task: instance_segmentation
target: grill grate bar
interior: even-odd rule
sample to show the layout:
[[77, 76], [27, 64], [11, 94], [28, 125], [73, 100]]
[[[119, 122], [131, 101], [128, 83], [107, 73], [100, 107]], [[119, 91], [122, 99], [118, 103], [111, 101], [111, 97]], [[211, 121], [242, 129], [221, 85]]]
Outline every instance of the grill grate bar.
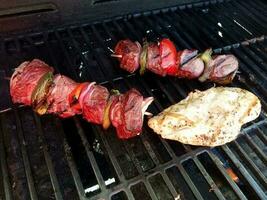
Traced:
[[[237, 35], [238, 37], [243, 39], [244, 40], [251, 38], [253, 38], [254, 37], [252, 33], [249, 31], [241, 24], [237, 21], [236, 20], [235, 18], [231, 18], [231, 14], [224, 12], [223, 11], [221, 16], [224, 17], [225, 22], [229, 24], [230, 26], [232, 25], [234, 27], [233, 30], [237, 31]], [[218, 5], [214, 5], [214, 8], [217, 8], [213, 11], [216, 12], [216, 9], [219, 9], [219, 6]]]
[[[10, 182], [8, 175], [7, 165], [5, 152], [4, 148], [3, 133], [2, 128], [0, 128], [0, 161], [2, 174], [3, 178], [3, 182], [4, 188], [5, 198], [8, 200], [13, 199], [12, 194]], [[1, 122], [1, 126], [2, 124], [2, 120], [0, 120]]]
[[72, 76], [75, 80], [78, 80], [79, 78], [76, 72], [72, 66], [73, 66], [73, 63], [71, 61], [70, 57], [71, 57], [67, 51], [66, 49], [68, 48], [64, 47], [64, 44], [61, 37], [58, 32], [59, 31], [55, 31], [55, 35], [56, 37], [59, 42], [59, 43], [61, 50], [64, 54], [64, 59], [65, 57], [68, 65], [67, 64], [67, 68], [68, 74]]
[[[170, 12], [170, 14], [173, 18], [178, 17], [189, 18], [193, 16], [195, 16], [197, 20], [201, 21], [200, 23], [196, 21], [192, 20], [189, 22], [195, 27], [197, 27], [198, 32], [191, 26], [191, 33], [194, 34], [197, 39], [197, 41], [199, 41], [199, 38], [198, 34], [200, 32], [203, 36], [208, 37], [209, 37], [209, 40], [213, 42], [216, 46], [219, 46], [218, 40], [222, 40], [220, 37], [215, 40], [213, 39], [215, 38], [210, 37], [211, 33], [213, 33], [213, 31], [206, 22], [206, 21], [201, 19], [203, 18], [195, 12], [192, 11], [192, 9], [188, 9], [186, 13], [182, 12], [181, 13], [177, 12]], [[198, 49], [200, 49], [199, 50], [204, 48], [194, 47]], [[182, 29], [180, 28], [175, 30], [178, 31]], [[203, 46], [205, 47], [207, 45], [206, 42]], [[188, 24], [186, 23], [183, 25], [185, 26]], [[197, 42], [194, 42], [195, 45]], [[206, 24], [203, 26], [201, 25]], [[202, 40], [200, 40], [200, 41], [204, 41]], [[227, 41], [222, 41], [225, 42]], [[206, 28], [203, 28], [204, 27]]]
[[[175, 24], [175, 26], [169, 21], [169, 17], [168, 19], [166, 15], [166, 21], [167, 21], [173, 26], [177, 28], [176, 31], [172, 31], [165, 26], [167, 25], [164, 25], [164, 22], [162, 18], [157, 16], [151, 16], [152, 20], [148, 18], [147, 19], [148, 23], [149, 22], [150, 27], [155, 27], [156, 25], [155, 23], [156, 21], [161, 28], [162, 29], [172, 37], [176, 40], [173, 40], [179, 43], [177, 44], [181, 44], [181, 46], [179, 45], [178, 49], [179, 48], [183, 47], [185, 48], [189, 48], [191, 45], [188, 44], [191, 43], [195, 41], [196, 40], [187, 33], [188, 32], [183, 32], [184, 39], [179, 33], [178, 30], [181, 29], [181, 25], [179, 28], [178, 24]], [[156, 29], [156, 32], [162, 36], [164, 36], [160, 33], [161, 32]], [[200, 46], [197, 46], [197, 48], [200, 48]]]
[[267, 180], [263, 173], [260, 170], [254, 163], [250, 158], [243, 148], [235, 141], [232, 143], [234, 144], [236, 148], [237, 146], [237, 151], [244, 160], [247, 163], [251, 170], [252, 171], [256, 174], [256, 176], [259, 180], [261, 184], [265, 187], [267, 187]]
[[[175, 154], [169, 145], [166, 140], [165, 140], [160, 137], [159, 136], [160, 140], [171, 157], [174, 158], [177, 156]], [[144, 88], [146, 92], [149, 96], [153, 96], [153, 95], [147, 84], [139, 77], [138, 78]], [[156, 98], [155, 100], [154, 98], [154, 102], [159, 111], [162, 111], [163, 109], [161, 105]], [[125, 79], [126, 83], [127, 83], [127, 79]], [[130, 82], [128, 82], [128, 83], [130, 86]]]
[[203, 165], [201, 163], [197, 158], [193, 158], [193, 160], [196, 165], [201, 172], [204, 177], [210, 186], [212, 188], [210, 189], [214, 191], [214, 192], [218, 198], [218, 199], [225, 200], [224, 196], [223, 195], [213, 180], [205, 169]]
[[[153, 150], [149, 142], [148, 143], [149, 139], [147, 133], [149, 132], [146, 128], [142, 131], [146, 133], [145, 134], [141, 134], [140, 137], [146, 149], [154, 163], [157, 165], [160, 163], [158, 158], [157, 158], [156, 154]], [[124, 79], [124, 80], [127, 85], [129, 89], [130, 87], [131, 89], [132, 85], [127, 79]], [[163, 144], [164, 139], [163, 141], [160, 137], [160, 139]], [[170, 148], [168, 145], [167, 148]], [[167, 143], [166, 144], [167, 146]], [[165, 147], [166, 149], [166, 146]]]
[[[267, 157], [265, 153], [264, 155], [264, 153], [256, 144], [249, 135], [250, 134], [244, 134], [244, 137], [249, 145], [251, 146], [251, 148], [255, 150], [258, 155], [262, 158], [264, 163], [267, 165]], [[262, 135], [260, 134], [257, 135], [260, 137], [259, 135]]]
[[28, 184], [29, 191], [30, 193], [31, 199], [38, 199], [37, 193], [34, 185], [34, 181], [30, 166], [30, 164], [27, 152], [25, 139], [23, 135], [22, 127], [18, 112], [16, 108], [13, 108], [15, 116], [17, 132], [18, 133], [19, 143], [22, 155], [23, 163], [24, 163], [24, 167]]
[[[239, 40], [239, 36], [236, 36], [236, 33], [231, 35], [229, 32], [236, 31], [233, 29], [231, 29], [231, 31], [225, 29], [223, 25], [222, 26], [218, 26], [219, 21], [223, 24], [226, 23], [224, 19], [220, 19], [220, 20], [216, 21], [215, 14], [211, 13], [212, 16], [207, 18], [202, 19], [204, 18], [202, 16], [198, 15], [200, 17], [197, 19], [201, 20], [201, 24], [206, 24], [205, 27], [209, 27], [209, 24], [215, 24], [219, 27], [217, 27], [219, 30], [223, 35], [223, 36], [222, 40], [227, 43], [228, 46], [234, 46], [238, 43], [235, 42]], [[216, 34], [217, 36], [219, 32], [217, 32]], [[192, 10], [191, 13], [194, 13]]]
[[170, 191], [173, 197], [177, 197], [178, 195], [178, 194], [175, 189], [169, 178], [166, 174], [167, 173], [160, 173], [164, 181], [168, 187], [168, 188]]
[[180, 165], [177, 165], [177, 166], [183, 177], [186, 182], [193, 193], [198, 200], [204, 200], [200, 193], [195, 185], [192, 181], [191, 179], [182, 165], [178, 164]]
[[153, 150], [149, 142], [148, 131], [148, 130], [144, 128], [143, 131], [144, 134], [141, 134], [140, 137], [144, 146], [150, 157], [155, 165], [159, 165], [160, 163], [159, 159], [157, 158], [156, 154]]
[[101, 190], [105, 191], [106, 189], [105, 183], [101, 173], [94, 156], [91, 150], [90, 149], [90, 145], [85, 135], [83, 128], [82, 128], [80, 123], [76, 116], [75, 118], [74, 116], [74, 121], [80, 137], [82, 141], [84, 147], [86, 151], [87, 156], [89, 159], [93, 170], [100, 188]]
[[46, 163], [50, 177], [50, 178], [53, 188], [56, 199], [59, 200], [63, 199], [60, 189], [58, 180], [54, 169], [51, 157], [48, 152], [48, 147], [45, 141], [44, 136], [44, 135], [41, 123], [39, 117], [34, 112], [34, 117], [37, 127], [38, 133], [40, 137], [41, 142], [43, 147], [43, 151]]
[[231, 187], [234, 191], [237, 196], [241, 199], [247, 199], [247, 198], [240, 189], [237, 185], [228, 174], [222, 164], [220, 160], [209, 151], [206, 151], [211, 159], [212, 159], [213, 163], [215, 163], [215, 164], [221, 173], [227, 181]]
[[[78, 171], [76, 164], [73, 159], [73, 154], [72, 156], [71, 148], [65, 138], [64, 136], [64, 142], [63, 140], [65, 155], [66, 155], [66, 159], [72, 175], [80, 200], [81, 200], [85, 199], [85, 191], [84, 191], [82, 182], [79, 174]], [[61, 128], [58, 132], [59, 134], [64, 135], [66, 134], [64, 133]], [[56, 120], [56, 123], [61, 127], [62, 127], [61, 123]]]
[[264, 52], [264, 48], [262, 44], [264, 42], [257, 42], [256, 44], [252, 44], [250, 47], [250, 48], [254, 55], [259, 55], [259, 59], [262, 61], [260, 63], [266, 62], [267, 60], [267, 56]]
[[257, 127], [257, 131], [258, 130], [260, 134], [257, 135], [263, 140], [266, 145], [267, 142], [267, 136], [266, 136], [264, 132], [263, 134], [263, 131]]
[[70, 168], [72, 175], [73, 176], [75, 185], [79, 195], [79, 197], [81, 200], [84, 199], [85, 195], [85, 191], [84, 193], [82, 182], [79, 174], [78, 171], [77, 167], [73, 159], [73, 156], [70, 149], [71, 149], [66, 140], [64, 140], [64, 146], [65, 152], [67, 159], [68, 164]]
[[[259, 27], [258, 23], [253, 20], [253, 18], [252, 18], [249, 20], [244, 21], [244, 19], [242, 17], [242, 10], [237, 13], [238, 14], [234, 13], [233, 15], [234, 9], [233, 11], [234, 5], [231, 5], [226, 8], [224, 5], [221, 6], [228, 10], [230, 11], [232, 11], [227, 13], [228, 17], [230, 17], [234, 19], [234, 23], [242, 27], [245, 31], [251, 35], [255, 35], [252, 33], [257, 33], [255, 34], [260, 35], [264, 34], [262, 32], [263, 27]], [[242, 25], [243, 23], [244, 25], [244, 26]]]
[[[163, 93], [167, 96], [168, 100], [172, 103], [170, 104], [175, 104], [176, 102], [172, 96], [171, 95], [166, 88], [165, 89], [163, 85], [157, 78], [156, 82], [159, 87]], [[190, 151], [192, 150], [190, 146], [188, 145], [182, 144], [182, 146], [187, 150], [185, 151]]]
[[[105, 67], [105, 63], [103, 63], [102, 59], [99, 58], [99, 54], [100, 54], [99, 52], [97, 56], [96, 54], [96, 59], [97, 59], [102, 72], [105, 76], [107, 80], [111, 83], [113, 82], [111, 75], [107, 69], [110, 68], [112, 69], [112, 65], [108, 64], [111, 66], [107, 67], [109, 68]], [[100, 34], [95, 27], [96, 26], [92, 26], [92, 30], [94, 35], [97, 40], [97, 44], [98, 42], [105, 51], [107, 49], [105, 44], [104, 44], [102, 39], [101, 38]]]
[[[78, 45], [77, 42], [76, 42], [71, 30], [69, 29], [67, 29], [67, 33], [69, 34], [71, 40], [70, 41], [72, 42], [73, 46], [80, 56], [82, 60], [83, 64], [84, 62], [86, 66], [90, 66], [87, 60], [88, 59], [85, 59], [83, 54], [82, 54], [81, 49]], [[89, 73], [85, 75], [88, 76], [89, 80], [92, 80], [92, 78], [90, 74]]]
[[[261, 15], [258, 12], [260, 11], [255, 8], [256, 5], [252, 5], [250, 4], [254, 2], [250, 1], [249, 1], [245, 3], [242, 1], [238, 1], [237, 4], [240, 4], [238, 5], [244, 7], [247, 11], [247, 13], [252, 12], [254, 13], [252, 14], [256, 16], [254, 17], [259, 20], [259, 23], [267, 23], [267, 22], [266, 18]], [[259, 2], [258, 0], [257, 4]]]
[[[251, 77], [250, 79], [252, 79], [254, 81], [261, 81], [265, 80], [264, 77], [266, 76], [266, 72], [265, 72], [257, 66], [253, 61], [246, 56], [243, 55], [246, 54], [240, 51], [242, 50], [237, 49], [233, 49], [233, 51], [239, 58], [242, 63], [243, 64], [241, 68], [243, 69], [244, 67], [244, 73], [248, 73], [249, 75], [251, 72], [251, 76], [256, 74], [257, 78], [256, 80]], [[264, 84], [266, 81], [262, 82], [258, 82]], [[249, 67], [246, 66], [253, 66], [253, 68]]]
[[127, 141], [123, 141], [123, 145], [125, 148], [127, 153], [130, 157], [131, 158], [132, 158], [134, 166], [137, 170], [139, 174], [144, 175], [143, 171], [138, 160], [135, 155], [132, 148], [131, 149], [130, 143], [129, 145]]
[[[183, 156], [177, 160], [177, 157], [174, 159], [167, 162], [163, 164], [157, 165], [153, 170], [154, 173], [146, 177], [145, 175], [146, 175], [145, 173], [141, 173], [138, 175], [126, 181], [125, 179], [120, 181], [120, 184], [117, 185], [113, 187], [111, 191], [110, 189], [107, 190], [108, 194], [111, 194], [110, 192], [113, 191], [117, 191], [112, 193], [113, 194], [114, 194], [127, 187], [137, 183], [137, 182], [142, 181], [146, 184], [147, 182], [148, 186], [150, 184], [147, 179], [152, 176], [158, 173], [162, 173], [161, 174], [165, 173], [165, 169], [166, 169], [174, 165], [177, 165], [177, 162], [181, 162], [179, 161], [183, 159]], [[101, 139], [103, 138], [103, 142], [105, 146], [106, 147], [110, 144], [106, 143], [105, 142], [105, 136], [100, 135]], [[112, 150], [108, 148], [106, 148], [108, 155], [112, 154]], [[97, 200], [100, 197], [102, 197], [104, 193], [102, 193], [95, 196]], [[119, 165], [117, 163], [117, 166], [114, 165], [115, 170], [120, 169]], [[114, 158], [115, 159], [111, 159], [111, 162], [116, 162], [118, 161]], [[203, 150], [199, 149], [197, 150], [201, 151]], [[185, 158], [188, 155], [184, 155]], [[118, 175], [120, 175], [119, 172]], [[169, 188], [170, 190], [172, 189], [170, 188]], [[98, 128], [97, 126], [96, 129]], [[109, 134], [111, 133], [106, 133]], [[113, 195], [109, 195], [111, 196]]]
[[[56, 119], [55, 122], [59, 127], [61, 127], [58, 132], [58, 134], [62, 136], [63, 139], [64, 137], [64, 148], [67, 162], [71, 172], [79, 197], [81, 200], [84, 199], [85, 195], [85, 191], [84, 193], [82, 182], [76, 165], [73, 159], [73, 157], [70, 146], [69, 145], [66, 140], [65, 134], [62, 128], [62, 126], [60, 122]], [[46, 44], [45, 46], [48, 52], [50, 57], [53, 62], [53, 67], [55, 67], [56, 71], [59, 72], [56, 62], [56, 59], [51, 49], [52, 49], [48, 40], [46, 40]], [[60, 40], [60, 46], [63, 50], [64, 49], [63, 44], [64, 43]], [[69, 65], [71, 61], [69, 59], [68, 63]], [[66, 53], [68, 52], [64, 51], [64, 54], [67, 55]], [[51, 180], [53, 184], [53, 180], [51, 178]], [[48, 38], [48, 33], [46, 33], [47, 35]], [[56, 36], [59, 37], [59, 35]], [[50, 169], [49, 172], [50, 174]]]
[[49, 55], [49, 57], [53, 65], [53, 68], [54, 66], [56, 72], [59, 72], [59, 68], [57, 64], [56, 59], [52, 52], [51, 51], [52, 47], [51, 47], [49, 39], [48, 41], [48, 36], [49, 34], [50, 33], [46, 32], [44, 34], [44, 41], [45, 47]]
[[244, 47], [242, 44], [240, 47], [240, 50], [246, 54], [249, 60], [252, 60], [255, 64], [255, 70], [261, 72], [259, 73], [264, 73], [266, 76], [267, 74], [265, 71], [266, 67], [266, 65], [261, 58], [250, 49], [244, 48]]
[[[99, 65], [100, 66], [104, 65], [102, 64], [102, 60], [100, 59], [99, 58], [99, 57], [95, 51], [92, 46], [89, 38], [84, 30], [85, 29], [81, 27], [80, 30], [81, 33], [84, 40], [88, 47], [90, 51], [94, 56], [95, 57], [97, 62]], [[104, 72], [102, 67], [100, 67], [100, 70], [102, 74], [105, 74], [105, 72]], [[93, 80], [92, 77], [93, 79], [93, 75], [91, 74], [88, 76], [92, 79], [89, 80]]]
[[[126, 182], [126, 179], [118, 162], [108, 142], [106, 138], [103, 134], [100, 134], [100, 137], [106, 149], [106, 153], [108, 154], [112, 164], [113, 165], [117, 175], [121, 183], [122, 182]], [[93, 127], [92, 126], [93, 130], [95, 129], [99, 129], [94, 131], [98, 132], [100, 132], [100, 128], [98, 127]], [[111, 133], [106, 133], [109, 134]]]
[[152, 199], [157, 199], [157, 197], [149, 182], [148, 181], [144, 181], [146, 182], [142, 182], [144, 183], [149, 194]]
[[142, 38], [141, 34], [137, 32], [135, 28], [130, 24], [131, 23], [127, 21], [123, 21], [127, 28], [129, 28], [130, 32], [132, 33], [134, 34], [132, 34], [137, 41], [142, 41], [143, 38]]
[[[255, 12], [252, 13], [254, 13], [259, 15], [260, 17], [259, 12], [256, 12], [256, 11], [265, 11], [266, 9], [266, 5], [264, 4], [260, 1], [255, 2], [253, 1], [249, 1], [248, 4], [249, 8], [248, 6], [248, 10], [250, 7], [254, 9]], [[267, 21], [265, 17], [265, 13], [263, 13], [262, 17], [261, 15], [262, 20], [263, 18], [266, 23]], [[241, 0], [240, 3], [243, 3]]]
[[239, 169], [243, 176], [248, 182], [249, 183], [251, 188], [253, 188], [253, 192], [254, 190], [256, 194], [257, 194], [259, 198], [264, 199], [266, 199], [267, 197], [260, 187], [256, 182], [251, 176], [250, 174], [241, 163], [236, 157], [233, 153], [229, 148], [227, 145], [225, 145], [221, 147], [222, 149], [232, 161], [237, 168]]
[[[197, 45], [193, 47], [199, 50], [204, 49], [202, 48], [206, 46], [206, 44], [203, 40], [199, 40], [199, 32], [203, 34], [204, 35], [210, 35], [210, 33], [206, 30], [208, 29], [201, 28], [198, 23], [193, 23], [195, 22], [188, 23], [181, 21], [180, 21], [179, 25], [177, 24], [173, 24], [176, 32], [181, 32], [185, 37], [191, 45], [190, 46], [195, 45]], [[177, 10], [169, 13], [169, 15], [166, 15], [166, 20], [170, 21], [169, 22], [169, 23], [173, 23], [173, 22], [172, 18], [178, 18], [176, 19], [182, 18], [186, 18], [190, 19], [190, 17], [187, 12], [178, 12]], [[188, 30], [183, 32], [180, 31], [184, 29]], [[187, 47], [185, 48], [189, 48], [189, 46], [185, 46]], [[190, 10], [192, 9], [187, 9]], [[197, 28], [197, 32], [196, 30]]]

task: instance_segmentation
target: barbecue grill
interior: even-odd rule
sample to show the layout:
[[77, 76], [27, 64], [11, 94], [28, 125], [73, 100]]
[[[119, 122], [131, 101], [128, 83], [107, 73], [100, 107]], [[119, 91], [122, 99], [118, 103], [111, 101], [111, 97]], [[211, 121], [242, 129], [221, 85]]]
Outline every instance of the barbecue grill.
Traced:
[[[267, 104], [267, 41], [265, 37], [267, 33], [267, 4], [263, 0], [209, 1], [110, 1], [95, 0], [91, 1], [75, 3], [71, 1], [39, 4], [25, 3], [16, 7], [9, 5], [0, 10], [1, 35], [0, 40], [0, 167], [0, 199], [142, 199], [267, 199], [267, 122], [265, 113]], [[136, 88], [145, 96], [155, 96], [154, 103], [149, 107], [149, 111], [156, 114], [165, 108], [181, 100], [191, 91], [198, 89], [202, 90], [212, 87], [213, 83], [202, 83], [169, 77], [165, 79], [149, 73], [142, 77], [138, 74], [130, 74], [118, 68], [118, 62], [110, 57], [111, 50], [120, 39], [128, 38], [140, 41], [145, 37], [154, 40], [158, 38], [167, 37], [174, 41], [178, 49], [191, 48], [202, 50], [212, 47], [216, 53], [233, 53], [240, 61], [239, 74], [231, 84], [251, 91], [260, 98], [263, 108], [259, 118], [243, 127], [240, 137], [229, 144], [214, 148], [196, 147], [162, 139], [148, 128], [145, 120], [143, 132], [140, 136], [127, 140], [119, 140], [113, 128], [104, 131], [101, 127], [87, 123], [79, 116], [63, 120], [49, 115], [40, 117], [27, 107], [19, 107], [11, 103], [9, 92], [9, 82], [5, 77], [10, 77], [16, 67], [23, 61], [38, 58], [44, 60], [59, 72], [77, 81], [95, 81], [110, 89], [117, 89], [123, 92], [132, 87]]]

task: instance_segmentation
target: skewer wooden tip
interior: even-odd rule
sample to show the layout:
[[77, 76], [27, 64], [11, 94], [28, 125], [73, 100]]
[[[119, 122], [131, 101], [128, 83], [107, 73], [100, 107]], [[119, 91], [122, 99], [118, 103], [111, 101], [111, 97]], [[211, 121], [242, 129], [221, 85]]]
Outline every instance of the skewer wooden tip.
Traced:
[[12, 78], [10, 77], [2, 77], [6, 80], [10, 80]]
[[122, 55], [112, 54], [111, 53], [111, 57], [122, 58]]
[[149, 112], [145, 112], [144, 115], [149, 116], [153, 116], [153, 114]]

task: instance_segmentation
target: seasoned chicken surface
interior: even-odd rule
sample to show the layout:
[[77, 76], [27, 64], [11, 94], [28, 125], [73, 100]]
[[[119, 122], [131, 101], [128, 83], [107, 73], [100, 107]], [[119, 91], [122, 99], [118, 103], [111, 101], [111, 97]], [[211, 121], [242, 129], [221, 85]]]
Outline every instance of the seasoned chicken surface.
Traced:
[[186, 144], [206, 146], [215, 146], [222, 145], [236, 139], [240, 131], [242, 125], [255, 119], [259, 116], [261, 109], [261, 103], [257, 96], [246, 90], [240, 88], [228, 87], [214, 87], [204, 91], [196, 91], [189, 94], [187, 98], [174, 105], [173, 105], [166, 109], [158, 115], [151, 118], [148, 122], [148, 126], [164, 138], [178, 141]]

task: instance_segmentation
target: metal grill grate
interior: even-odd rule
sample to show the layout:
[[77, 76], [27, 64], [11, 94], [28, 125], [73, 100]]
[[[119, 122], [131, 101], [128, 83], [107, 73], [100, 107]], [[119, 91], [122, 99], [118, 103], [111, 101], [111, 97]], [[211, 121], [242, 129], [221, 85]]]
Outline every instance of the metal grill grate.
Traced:
[[[256, 1], [234, 1], [198, 6], [187, 6], [142, 14], [95, 24], [64, 28], [31, 35], [17, 36], [10, 38], [2, 38], [0, 52], [0, 75], [1, 96], [6, 97], [0, 100], [0, 108], [7, 111], [0, 114], [0, 198], [13, 199], [48, 199], [47, 195], [53, 199], [159, 199], [266, 199], [267, 185], [266, 155], [267, 149], [267, 122], [264, 112], [257, 121], [248, 124], [242, 131], [242, 136], [232, 143], [214, 149], [200, 148], [161, 139], [146, 126], [141, 136], [126, 141], [118, 140], [113, 129], [104, 132], [100, 127], [88, 124], [78, 116], [64, 121], [50, 116], [38, 117], [28, 108], [18, 108], [10, 103], [8, 92], [8, 83], [3, 77], [12, 75], [12, 67], [27, 59], [40, 58], [55, 67], [57, 71], [67, 75], [78, 81], [92, 80], [102, 84], [110, 89], [115, 88], [123, 92], [134, 86], [146, 96], [155, 96], [155, 101], [149, 109], [152, 113], [156, 113], [185, 97], [190, 90], [210, 88], [212, 84], [169, 78], [160, 78], [156, 75], [148, 74], [143, 77], [128, 74], [117, 68], [117, 62], [110, 58], [110, 50], [118, 40], [127, 37], [139, 41], [146, 36], [152, 39], [159, 37], [168, 37], [174, 41], [179, 49], [188, 48], [196, 48], [202, 50], [210, 46], [214, 47], [216, 52], [232, 52], [240, 59], [240, 73], [232, 85], [247, 89], [258, 95], [262, 102], [264, 111], [266, 107], [267, 42], [264, 38], [267, 28], [267, 21], [264, 17], [267, 4], [262, 1]], [[239, 179], [235, 182], [227, 173], [228, 168], [232, 169]]]

